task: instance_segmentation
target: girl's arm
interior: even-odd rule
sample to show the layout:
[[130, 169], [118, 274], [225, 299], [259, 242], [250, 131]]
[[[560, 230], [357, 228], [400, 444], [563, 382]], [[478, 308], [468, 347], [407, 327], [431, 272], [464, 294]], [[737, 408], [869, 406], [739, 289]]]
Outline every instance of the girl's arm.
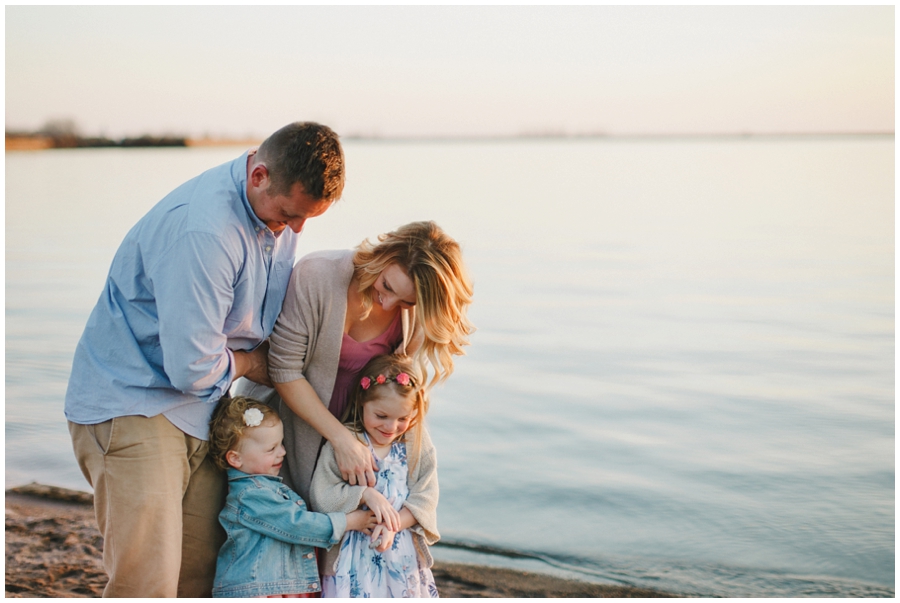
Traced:
[[[420, 453], [417, 459], [415, 469], [411, 468], [408, 479], [410, 492], [399, 513], [400, 530], [411, 528], [425, 540], [426, 544], [431, 545], [440, 539], [436, 523], [436, 510], [438, 499], [438, 490], [436, 456], [433, 444], [427, 432], [423, 427], [418, 427], [423, 429]], [[379, 552], [385, 552], [392, 544], [396, 533], [384, 524], [380, 524], [373, 529], [371, 537], [373, 542], [381, 542], [374, 549]], [[407, 441], [407, 451], [410, 452], [411, 442], [415, 440], [415, 433]]]
[[366, 488], [363, 493], [361, 498], [368, 508], [374, 512], [377, 522], [384, 525], [388, 529], [397, 532], [401, 530], [399, 513], [394, 509], [392, 504], [380, 493], [373, 488]]
[[397, 533], [403, 530], [417, 525], [417, 521], [408, 508], [404, 507], [399, 513], [400, 521], [398, 530], [393, 531], [384, 524], [379, 524], [374, 527], [371, 536], [373, 542], [380, 542], [374, 549], [378, 552], [383, 552], [390, 548]]
[[341, 478], [351, 485], [375, 485], [377, 466], [368, 448], [363, 444], [343, 425], [335, 418], [322, 402], [312, 387], [306, 379], [300, 379], [284, 383], [275, 383], [275, 388], [286, 405], [298, 416], [310, 425], [334, 447]]
[[[284, 542], [327, 548], [339, 542], [347, 528], [347, 515], [343, 513], [318, 513], [309, 511], [298, 496], [294, 499], [286, 500], [278, 490], [273, 488], [246, 488], [241, 494], [238, 501], [238, 521], [247, 528]], [[362, 518], [353, 518], [356, 522]]]
[[356, 510], [346, 514], [347, 524], [346, 531], [358, 531], [367, 534], [372, 534], [372, 529], [376, 527], [377, 523], [374, 513], [368, 510]]
[[403, 507], [399, 513], [400, 517], [400, 531], [410, 528], [414, 526], [418, 523], [416, 519], [409, 510], [407, 507]]
[[361, 486], [351, 486], [340, 477], [332, 446], [327, 442], [321, 452], [310, 487], [310, 498], [313, 508], [322, 511], [339, 511], [348, 512], [365, 502], [373, 513], [377, 523], [386, 523], [388, 527], [397, 528], [400, 524], [399, 514], [382, 495], [372, 488]]
[[[422, 429], [421, 448], [415, 467], [410, 467], [408, 482], [410, 493], [401, 510], [401, 525], [403, 524], [402, 511], [409, 511], [415, 520], [409, 527], [413, 527], [415, 531], [421, 534], [429, 545], [433, 544], [440, 539], [437, 527], [436, 512], [439, 495], [439, 489], [438, 485], [436, 451], [427, 430], [423, 426], [419, 426], [414, 429]], [[407, 439], [407, 450], [409, 453], [415, 440], [415, 434], [411, 434]]]
[[[310, 487], [310, 501], [312, 508], [322, 512], [341, 512], [348, 513], [358, 508], [362, 501], [362, 496], [367, 486], [351, 485], [344, 480], [337, 463], [333, 446], [330, 442], [326, 442], [321, 451], [316, 468], [314, 472]], [[344, 426], [340, 427], [350, 433]]]

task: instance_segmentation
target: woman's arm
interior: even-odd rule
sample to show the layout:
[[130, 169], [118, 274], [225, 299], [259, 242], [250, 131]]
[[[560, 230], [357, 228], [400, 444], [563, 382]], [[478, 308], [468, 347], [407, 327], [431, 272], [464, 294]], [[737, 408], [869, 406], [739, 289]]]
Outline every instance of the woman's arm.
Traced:
[[291, 410], [335, 446], [342, 476], [352, 484], [375, 484], [375, 465], [368, 450], [331, 414], [303, 373], [303, 367], [307, 365], [307, 355], [310, 351], [310, 329], [315, 330], [322, 320], [321, 308], [330, 306], [334, 296], [346, 296], [346, 290], [335, 290], [336, 285], [322, 285], [330, 282], [333, 263], [304, 258], [297, 263], [291, 276], [287, 293], [270, 339], [269, 374], [280, 397]]
[[342, 478], [351, 485], [375, 485], [377, 466], [369, 449], [363, 444], [344, 426], [335, 418], [322, 402], [313, 388], [306, 379], [300, 379], [285, 383], [275, 383], [275, 388], [286, 405], [298, 416], [306, 422], [331, 443], [335, 450], [335, 455]]

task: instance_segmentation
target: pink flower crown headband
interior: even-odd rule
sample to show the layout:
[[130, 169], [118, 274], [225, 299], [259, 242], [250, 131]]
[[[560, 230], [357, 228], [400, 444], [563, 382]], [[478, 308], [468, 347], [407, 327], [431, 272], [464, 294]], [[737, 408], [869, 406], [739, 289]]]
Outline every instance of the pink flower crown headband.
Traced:
[[399, 372], [396, 377], [390, 377], [380, 374], [373, 378], [365, 376], [360, 379], [360, 386], [367, 391], [372, 384], [384, 384], [392, 381], [402, 386], [408, 386], [410, 383], [410, 376], [404, 372]]

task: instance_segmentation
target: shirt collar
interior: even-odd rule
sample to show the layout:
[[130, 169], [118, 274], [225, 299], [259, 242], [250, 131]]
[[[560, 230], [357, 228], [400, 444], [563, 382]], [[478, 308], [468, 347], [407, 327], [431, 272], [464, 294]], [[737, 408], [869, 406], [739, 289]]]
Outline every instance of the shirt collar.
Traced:
[[248, 159], [251, 149], [243, 153], [240, 158], [236, 160], [232, 168], [232, 173], [233, 179], [240, 193], [242, 202], [247, 214], [250, 219], [252, 224], [259, 230], [267, 228], [266, 224], [257, 217], [250, 204], [247, 194], [247, 165]]

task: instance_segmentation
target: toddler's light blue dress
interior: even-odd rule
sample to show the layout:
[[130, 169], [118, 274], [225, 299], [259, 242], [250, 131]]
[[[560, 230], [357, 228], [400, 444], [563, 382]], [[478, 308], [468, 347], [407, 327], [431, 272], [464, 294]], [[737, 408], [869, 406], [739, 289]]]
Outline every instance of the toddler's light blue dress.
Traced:
[[[340, 552], [335, 575], [322, 577], [322, 597], [435, 598], [439, 596], [431, 570], [419, 567], [419, 559], [414, 546], [412, 534], [408, 528], [397, 533], [391, 547], [382, 553], [369, 548], [371, 537], [357, 531], [346, 531], [340, 545]], [[408, 469], [406, 447], [403, 442], [394, 442], [389, 452], [384, 459], [376, 459], [379, 467], [375, 489], [379, 492], [399, 511], [409, 494], [407, 481]], [[370, 442], [369, 448], [375, 456]]]

